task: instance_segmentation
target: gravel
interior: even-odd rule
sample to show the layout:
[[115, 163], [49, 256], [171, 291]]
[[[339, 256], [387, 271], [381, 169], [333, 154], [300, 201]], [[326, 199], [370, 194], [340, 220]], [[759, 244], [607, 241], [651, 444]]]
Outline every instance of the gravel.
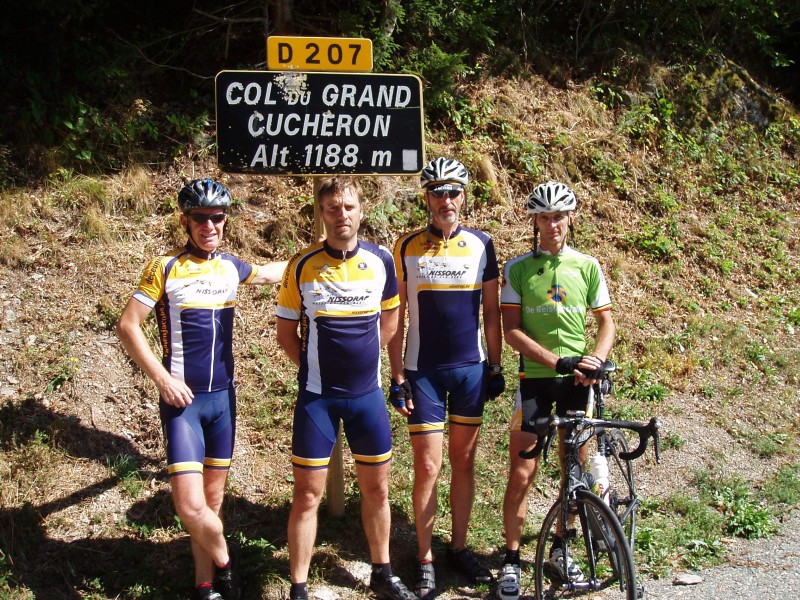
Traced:
[[[645, 598], [650, 599], [734, 600], [745, 599], [772, 600], [787, 600], [800, 598], [800, 511], [794, 510], [782, 525], [781, 532], [770, 538], [751, 541], [737, 540], [728, 551], [725, 565], [690, 573], [674, 573], [668, 580], [645, 581]], [[678, 583], [686, 575], [696, 575], [701, 582], [693, 585], [682, 585]]]

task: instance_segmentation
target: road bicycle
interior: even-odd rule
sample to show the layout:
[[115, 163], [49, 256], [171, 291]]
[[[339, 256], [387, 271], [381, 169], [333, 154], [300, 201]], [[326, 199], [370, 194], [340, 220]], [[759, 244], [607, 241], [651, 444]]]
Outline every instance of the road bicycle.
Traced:
[[[536, 600], [572, 597], [581, 593], [595, 593], [598, 598], [634, 600], [643, 596], [643, 587], [637, 586], [633, 554], [633, 536], [635, 532], [635, 516], [638, 503], [630, 462], [643, 455], [652, 437], [655, 446], [656, 462], [660, 460], [659, 437], [660, 421], [655, 417], [647, 423], [588, 417], [585, 411], [569, 411], [565, 417], [554, 415], [535, 421], [532, 425], [537, 434], [537, 443], [532, 449], [520, 452], [521, 457], [529, 459], [542, 455], [544, 463], [556, 431], [563, 430], [564, 437], [566, 482], [558, 498], [544, 518], [537, 542], [533, 572]], [[610, 488], [620, 488], [605, 499], [592, 491], [594, 481], [584, 470], [579, 457], [580, 449], [595, 438], [608, 456], [614, 478]], [[633, 450], [628, 450], [628, 443], [623, 431], [629, 431], [638, 435], [638, 443]], [[598, 400], [609, 390], [599, 389]]]

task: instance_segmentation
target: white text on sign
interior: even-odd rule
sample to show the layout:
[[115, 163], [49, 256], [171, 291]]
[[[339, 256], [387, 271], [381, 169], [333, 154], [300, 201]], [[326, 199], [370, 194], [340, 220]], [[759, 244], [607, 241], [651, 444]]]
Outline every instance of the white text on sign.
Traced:
[[421, 84], [418, 78], [410, 75], [378, 75], [353, 73], [235, 72], [221, 72], [217, 78], [217, 120], [218, 162], [225, 170], [273, 174], [324, 174], [343, 173], [366, 174], [405, 174], [419, 172], [423, 155]]

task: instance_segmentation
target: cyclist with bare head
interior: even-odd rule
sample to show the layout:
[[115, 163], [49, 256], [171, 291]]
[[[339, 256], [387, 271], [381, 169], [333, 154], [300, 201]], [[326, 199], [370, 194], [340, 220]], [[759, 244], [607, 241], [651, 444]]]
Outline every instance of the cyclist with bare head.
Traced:
[[[538, 459], [527, 460], [520, 457], [518, 452], [531, 448], [537, 439], [530, 423], [554, 413], [564, 416], [567, 410], [585, 410], [591, 387], [602, 378], [604, 364], [612, 348], [616, 330], [611, 314], [611, 301], [604, 275], [597, 260], [567, 245], [576, 218], [577, 200], [571, 189], [562, 183], [548, 182], [537, 186], [527, 200], [527, 210], [532, 216], [534, 247], [532, 251], [512, 259], [505, 265], [501, 301], [503, 330], [506, 342], [520, 353], [520, 379], [510, 433], [510, 470], [503, 504], [506, 553], [498, 578], [497, 596], [502, 600], [515, 600], [519, 597], [520, 545], [527, 508], [527, 495], [538, 471]], [[562, 576], [578, 582], [582, 577], [581, 568], [570, 560], [565, 565], [560, 545], [554, 542], [549, 561]], [[597, 328], [592, 353], [587, 354], [586, 333], [587, 311], [592, 311]], [[558, 448], [563, 462], [563, 438]]]
[[[118, 322], [116, 331], [126, 351], [158, 388], [160, 413], [167, 449], [167, 466], [175, 509], [190, 536], [195, 569], [195, 597], [200, 600], [238, 600], [241, 594], [236, 547], [226, 543], [220, 512], [234, 445], [236, 412], [232, 332], [238, 285], [279, 283], [286, 262], [277, 262], [255, 267], [219, 250], [232, 201], [227, 186], [211, 179], [198, 179], [184, 186], [178, 196], [181, 224], [189, 237], [186, 245], [153, 259], [145, 268], [138, 288], [128, 302]], [[163, 355], [162, 361], [154, 354], [142, 330], [142, 325], [152, 310], [156, 312]]]
[[400, 298], [400, 324], [407, 312], [409, 320], [404, 352], [402, 326], [388, 347], [393, 379], [389, 399], [398, 412], [407, 418], [414, 459], [413, 505], [418, 544], [418, 559], [415, 592], [419, 598], [431, 598], [436, 592], [433, 564], [432, 536], [437, 505], [437, 483], [442, 464], [444, 432], [448, 431], [448, 453], [451, 467], [450, 500], [452, 534], [447, 554], [448, 562], [473, 583], [487, 584], [493, 581], [492, 573], [479, 563], [467, 546], [467, 534], [475, 490], [474, 464], [485, 399], [497, 397], [505, 388], [500, 361], [502, 348], [498, 290], [499, 272], [493, 242], [486, 233], [460, 225], [460, 210], [466, 199], [468, 174], [463, 164], [454, 159], [442, 157], [430, 162], [422, 171], [421, 180], [430, 222], [426, 228], [406, 234], [399, 239], [394, 250]]
[[362, 502], [361, 515], [372, 564], [370, 587], [378, 596], [392, 600], [411, 600], [415, 597], [391, 571], [389, 549], [391, 516], [388, 498], [388, 479], [392, 453], [391, 429], [380, 377], [380, 350], [394, 334], [397, 326], [397, 285], [392, 257], [385, 247], [358, 239], [362, 210], [362, 189], [354, 178], [334, 177], [321, 182], [318, 197], [321, 217], [326, 229], [326, 239], [296, 254], [289, 262], [278, 297], [277, 341], [298, 368], [299, 393], [295, 407], [292, 439], [293, 497], [288, 526], [291, 600], [308, 599], [307, 581], [316, 536], [318, 508], [324, 491], [330, 457], [341, 421], [355, 462]]

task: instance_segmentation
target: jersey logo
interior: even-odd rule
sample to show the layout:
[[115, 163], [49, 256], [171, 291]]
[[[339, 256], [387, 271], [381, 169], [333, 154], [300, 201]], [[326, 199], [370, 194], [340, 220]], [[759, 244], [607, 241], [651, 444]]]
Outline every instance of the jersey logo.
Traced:
[[557, 304], [565, 301], [567, 294], [566, 290], [560, 285], [554, 285], [548, 290], [547, 295], [550, 301]]
[[465, 240], [460, 240], [457, 245], [459, 246], [457, 247], [463, 248], [467, 246], [467, 244]]
[[366, 263], [364, 262], [360, 262], [357, 266], [358, 269], [363, 271], [367, 269], [368, 267]]

